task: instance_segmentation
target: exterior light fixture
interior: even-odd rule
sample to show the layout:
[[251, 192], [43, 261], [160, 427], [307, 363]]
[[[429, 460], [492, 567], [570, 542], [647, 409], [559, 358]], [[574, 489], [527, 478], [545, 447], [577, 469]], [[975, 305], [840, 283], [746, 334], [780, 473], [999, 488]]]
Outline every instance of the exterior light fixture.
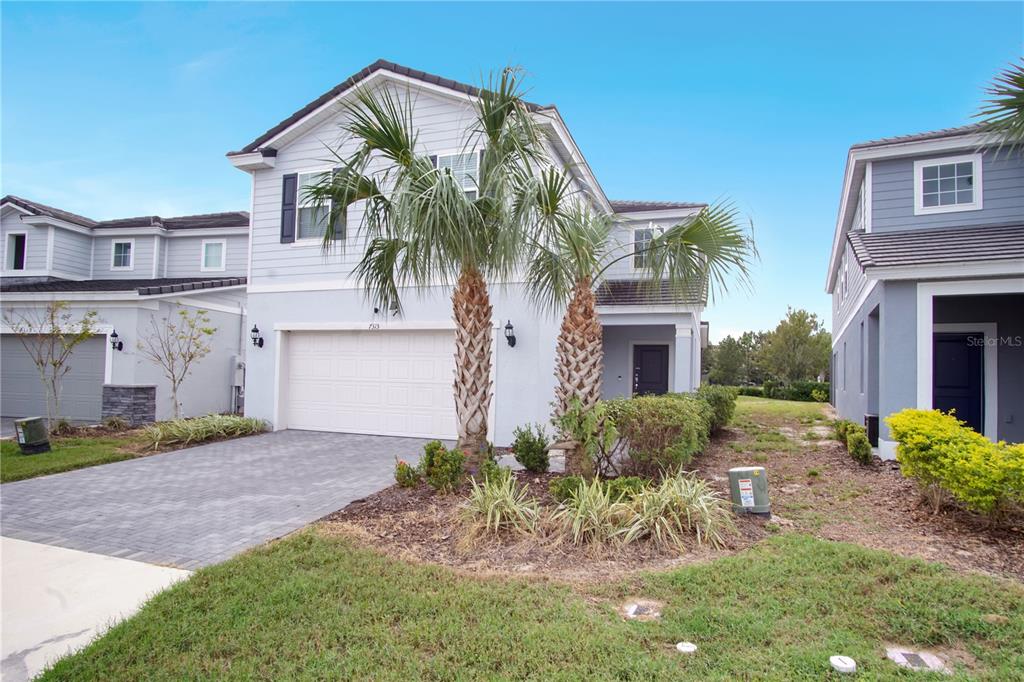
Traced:
[[112, 350], [123, 351], [123, 342], [119, 338], [119, 334], [114, 329], [109, 337], [110, 339]]
[[516, 343], [516, 337], [514, 333], [514, 328], [510, 320], [505, 324], [504, 331], [505, 337], [510, 347], [515, 347]]
[[260, 333], [260, 331], [255, 323], [250, 333], [250, 337], [255, 347], [262, 348], [264, 344], [264, 340]]

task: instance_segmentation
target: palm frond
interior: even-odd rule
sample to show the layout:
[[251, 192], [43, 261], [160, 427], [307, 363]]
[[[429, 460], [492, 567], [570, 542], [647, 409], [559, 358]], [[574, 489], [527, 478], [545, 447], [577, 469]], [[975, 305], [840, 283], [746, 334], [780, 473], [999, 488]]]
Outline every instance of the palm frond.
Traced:
[[357, 279], [364, 284], [368, 299], [376, 306], [385, 311], [394, 311], [401, 315], [402, 305], [398, 289], [403, 285], [403, 264], [408, 246], [407, 242], [397, 239], [374, 238], [370, 240], [362, 257], [353, 271]]
[[983, 129], [1003, 146], [1016, 147], [1024, 143], [1024, 58], [1019, 63], [1010, 65], [995, 77], [992, 84], [985, 90], [990, 97], [975, 116], [983, 119]]

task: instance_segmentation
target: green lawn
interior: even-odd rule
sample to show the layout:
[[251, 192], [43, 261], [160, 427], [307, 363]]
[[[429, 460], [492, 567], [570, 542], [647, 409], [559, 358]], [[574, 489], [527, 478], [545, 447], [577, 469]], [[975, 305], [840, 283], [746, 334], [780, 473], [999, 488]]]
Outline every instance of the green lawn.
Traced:
[[[737, 556], [702, 565], [583, 588], [513, 579], [464, 577], [444, 568], [405, 564], [310, 530], [206, 570], [154, 598], [137, 614], [76, 655], [59, 661], [42, 680], [326, 679], [427, 680], [522, 679], [555, 680], [605, 679], [634, 680], [829, 679], [828, 657], [839, 652], [855, 657], [862, 672], [856, 679], [908, 679], [908, 675], [884, 659], [883, 642], [960, 647], [974, 657], [973, 670], [958, 679], [1017, 680], [1024, 678], [1024, 587], [978, 576], [960, 576], [945, 568], [853, 546], [788, 535], [772, 538]], [[624, 622], [615, 610], [628, 596], [661, 599], [667, 604], [662, 622]], [[679, 639], [698, 643], [699, 653], [686, 658], [670, 648]], [[1009, 618], [1005, 624], [989, 624], [980, 617], [991, 612]]]
[[121, 451], [120, 448], [128, 443], [125, 437], [79, 438], [51, 438], [51, 452], [28, 455], [22, 454], [16, 442], [9, 440], [0, 441], [0, 482], [9, 482], [132, 458], [137, 455], [130, 452]]
[[803, 424], [825, 423], [827, 419], [825, 415], [826, 404], [822, 403], [779, 400], [747, 396], [739, 396], [737, 400], [735, 418], [736, 423], [746, 420], [755, 419], [763, 423], [777, 425], [786, 422], [797, 421]]

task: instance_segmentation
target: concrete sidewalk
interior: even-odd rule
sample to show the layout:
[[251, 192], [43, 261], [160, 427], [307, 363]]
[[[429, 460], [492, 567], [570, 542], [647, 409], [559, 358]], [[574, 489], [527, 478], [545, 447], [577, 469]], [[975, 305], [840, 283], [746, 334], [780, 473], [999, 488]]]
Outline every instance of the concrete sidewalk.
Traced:
[[3, 537], [0, 541], [0, 605], [2, 632], [0, 674], [4, 682], [23, 682], [40, 673], [46, 665], [86, 645], [111, 625], [135, 612], [150, 596], [189, 576], [187, 571]]

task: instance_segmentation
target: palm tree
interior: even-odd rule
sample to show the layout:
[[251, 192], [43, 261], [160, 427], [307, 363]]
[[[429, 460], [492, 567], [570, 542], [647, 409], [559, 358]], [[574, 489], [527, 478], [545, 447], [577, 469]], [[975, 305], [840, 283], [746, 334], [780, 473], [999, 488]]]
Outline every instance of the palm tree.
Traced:
[[487, 280], [507, 280], [525, 253], [525, 234], [532, 194], [524, 193], [537, 165], [544, 161], [542, 138], [534, 115], [522, 98], [521, 72], [507, 67], [482, 90], [474, 105], [475, 118], [464, 150], [481, 155], [474, 187], [466, 188], [466, 178], [441, 167], [419, 149], [412, 123], [412, 99], [407, 92], [404, 100], [388, 89], [358, 92], [352, 102], [344, 106], [346, 118], [342, 131], [357, 142], [357, 149], [345, 158], [335, 152], [339, 166], [305, 194], [325, 215], [324, 250], [344, 241], [335, 239], [350, 203], [366, 202], [361, 227], [366, 239], [365, 250], [354, 272], [374, 304], [385, 310], [402, 311], [401, 291], [406, 287], [453, 286], [452, 302], [455, 325], [455, 365], [454, 394], [457, 419], [458, 446], [475, 462], [486, 444], [489, 408], [492, 394], [492, 315]]
[[983, 126], [1001, 145], [1016, 146], [1024, 142], [1024, 60], [1017, 64], [1012, 64], [996, 76], [993, 82], [985, 91], [991, 96], [975, 116], [983, 118]]
[[647, 266], [646, 288], [652, 292], [664, 289], [681, 297], [688, 290], [706, 287], [712, 298], [735, 278], [745, 285], [749, 283], [749, 268], [757, 253], [752, 240], [740, 225], [738, 210], [727, 202], [704, 208], [697, 214], [667, 228], [640, 250], [612, 239], [613, 218], [595, 212], [582, 202], [573, 201], [566, 190], [567, 183], [553, 172], [542, 176], [540, 193], [544, 198], [537, 202], [542, 212], [541, 229], [532, 241], [533, 250], [526, 278], [531, 297], [542, 307], [551, 310], [566, 305], [556, 349], [556, 389], [555, 418], [560, 417], [574, 400], [587, 410], [600, 400], [603, 365], [602, 330], [596, 307], [594, 287], [614, 264], [642, 253]]

